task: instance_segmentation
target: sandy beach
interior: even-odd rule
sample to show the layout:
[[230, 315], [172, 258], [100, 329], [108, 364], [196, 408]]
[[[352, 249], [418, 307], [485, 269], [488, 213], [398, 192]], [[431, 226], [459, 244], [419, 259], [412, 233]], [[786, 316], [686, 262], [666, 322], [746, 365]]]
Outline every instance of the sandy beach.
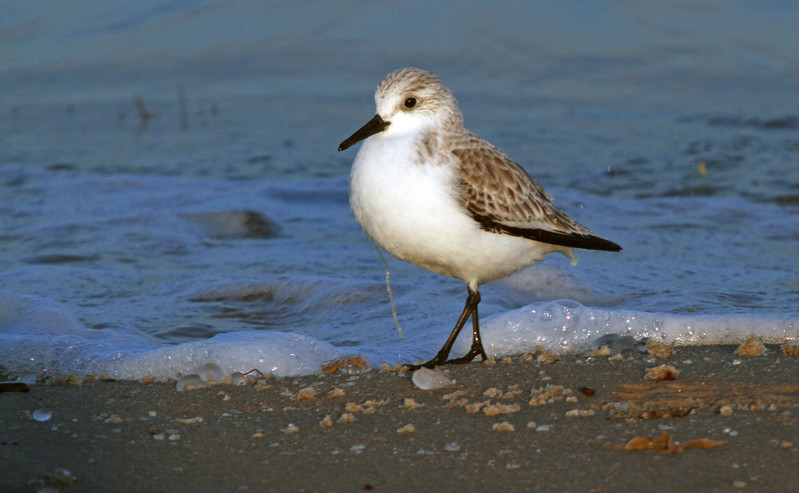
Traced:
[[[178, 393], [174, 382], [99, 381], [77, 384], [31, 386], [30, 391], [0, 393], [0, 491], [36, 491], [47, 485], [62, 491], [475, 491], [490, 489], [505, 491], [791, 491], [799, 469], [799, 358], [786, 356], [779, 346], [769, 346], [765, 356], [738, 356], [732, 346], [678, 347], [670, 359], [658, 359], [639, 354], [623, 357], [566, 356], [557, 361], [533, 356], [510, 358], [502, 361], [445, 367], [446, 376], [456, 381], [448, 388], [424, 391], [413, 384], [410, 372], [343, 366], [335, 373], [286, 378], [259, 378], [246, 385], [221, 385]], [[664, 364], [674, 367], [659, 376], [674, 380], [646, 380], [649, 369]]]

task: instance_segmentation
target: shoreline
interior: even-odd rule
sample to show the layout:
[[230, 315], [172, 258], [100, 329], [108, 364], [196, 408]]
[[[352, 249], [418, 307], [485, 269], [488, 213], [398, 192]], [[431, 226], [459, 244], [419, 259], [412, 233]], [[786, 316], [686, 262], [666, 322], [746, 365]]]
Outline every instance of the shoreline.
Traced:
[[[474, 490], [485, 489], [557, 491], [785, 491], [795, 481], [799, 460], [799, 360], [770, 345], [764, 356], [737, 356], [735, 346], [677, 346], [671, 358], [562, 356], [558, 362], [517, 357], [493, 364], [477, 363], [442, 368], [456, 383], [448, 388], [424, 391], [413, 384], [410, 373], [343, 366], [337, 373], [262, 379], [245, 386], [222, 385], [178, 393], [175, 383], [99, 381], [77, 385], [32, 385], [28, 393], [0, 392], [0, 487], [4, 491], [33, 491], [45, 484], [63, 491], [355, 491]], [[664, 432], [677, 444], [705, 438], [695, 450], [628, 450], [635, 437], [655, 438]], [[678, 372], [672, 380], [645, 380], [649, 368], [671, 364]], [[53, 414], [45, 421], [36, 421], [33, 412], [45, 408]]]

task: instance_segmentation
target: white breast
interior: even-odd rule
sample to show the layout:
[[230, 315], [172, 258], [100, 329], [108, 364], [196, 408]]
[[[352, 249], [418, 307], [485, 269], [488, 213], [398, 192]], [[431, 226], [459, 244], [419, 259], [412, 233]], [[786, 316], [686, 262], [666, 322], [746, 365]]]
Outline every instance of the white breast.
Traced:
[[499, 279], [535, 262], [554, 250], [550, 245], [502, 234], [489, 233], [481, 229], [458, 200], [456, 191], [458, 171], [451, 162], [418, 164], [415, 160], [415, 148], [409, 137], [386, 137], [375, 135], [364, 142], [354, 162], [350, 178], [350, 204], [357, 222], [371, 239], [394, 256], [437, 273], [472, 283]]

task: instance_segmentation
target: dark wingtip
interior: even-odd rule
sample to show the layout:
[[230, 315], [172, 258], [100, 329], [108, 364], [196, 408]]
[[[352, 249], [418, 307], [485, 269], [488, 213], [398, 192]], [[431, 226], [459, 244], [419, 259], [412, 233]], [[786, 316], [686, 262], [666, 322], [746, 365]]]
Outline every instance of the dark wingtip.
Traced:
[[594, 235], [589, 236], [579, 235], [571, 235], [567, 237], [554, 240], [552, 243], [584, 249], [614, 252], [618, 252], [622, 250], [622, 247], [614, 242]]
[[624, 249], [619, 245], [614, 242], [607, 240], [603, 238], [596, 237], [598, 241], [595, 249], [613, 252], [619, 252]]
[[482, 229], [492, 232], [508, 234], [544, 243], [582, 249], [618, 252], [622, 250], [621, 246], [611, 241], [592, 234], [567, 233], [540, 229], [529, 229], [521, 228], [505, 225], [495, 221], [489, 217], [473, 214], [473, 218], [480, 224]]

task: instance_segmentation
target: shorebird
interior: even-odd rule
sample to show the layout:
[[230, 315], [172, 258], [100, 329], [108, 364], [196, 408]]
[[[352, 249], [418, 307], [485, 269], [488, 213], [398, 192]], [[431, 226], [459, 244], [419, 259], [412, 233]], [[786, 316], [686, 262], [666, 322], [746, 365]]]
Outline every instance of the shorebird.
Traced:
[[[414, 68], [403, 68], [390, 73], [378, 86], [375, 95], [376, 115], [341, 144], [337, 150], [342, 151], [361, 141], [362, 145], [353, 163], [350, 179], [350, 205], [356, 220], [370, 239], [397, 258], [439, 274], [461, 280], [466, 284], [468, 293], [464, 308], [452, 332], [436, 356], [421, 365], [406, 365], [412, 369], [472, 361], [478, 355], [486, 359], [479, 329], [478, 305], [480, 301], [479, 284], [501, 279], [544, 258], [548, 253], [559, 252], [575, 260], [573, 248], [620, 251], [620, 246], [593, 233], [553, 205], [551, 196], [516, 163], [499, 149], [464, 128], [462, 113], [452, 92], [432, 73]], [[461, 330], [471, 316], [473, 331], [471, 348], [465, 356], [448, 360], [452, 346]]]

